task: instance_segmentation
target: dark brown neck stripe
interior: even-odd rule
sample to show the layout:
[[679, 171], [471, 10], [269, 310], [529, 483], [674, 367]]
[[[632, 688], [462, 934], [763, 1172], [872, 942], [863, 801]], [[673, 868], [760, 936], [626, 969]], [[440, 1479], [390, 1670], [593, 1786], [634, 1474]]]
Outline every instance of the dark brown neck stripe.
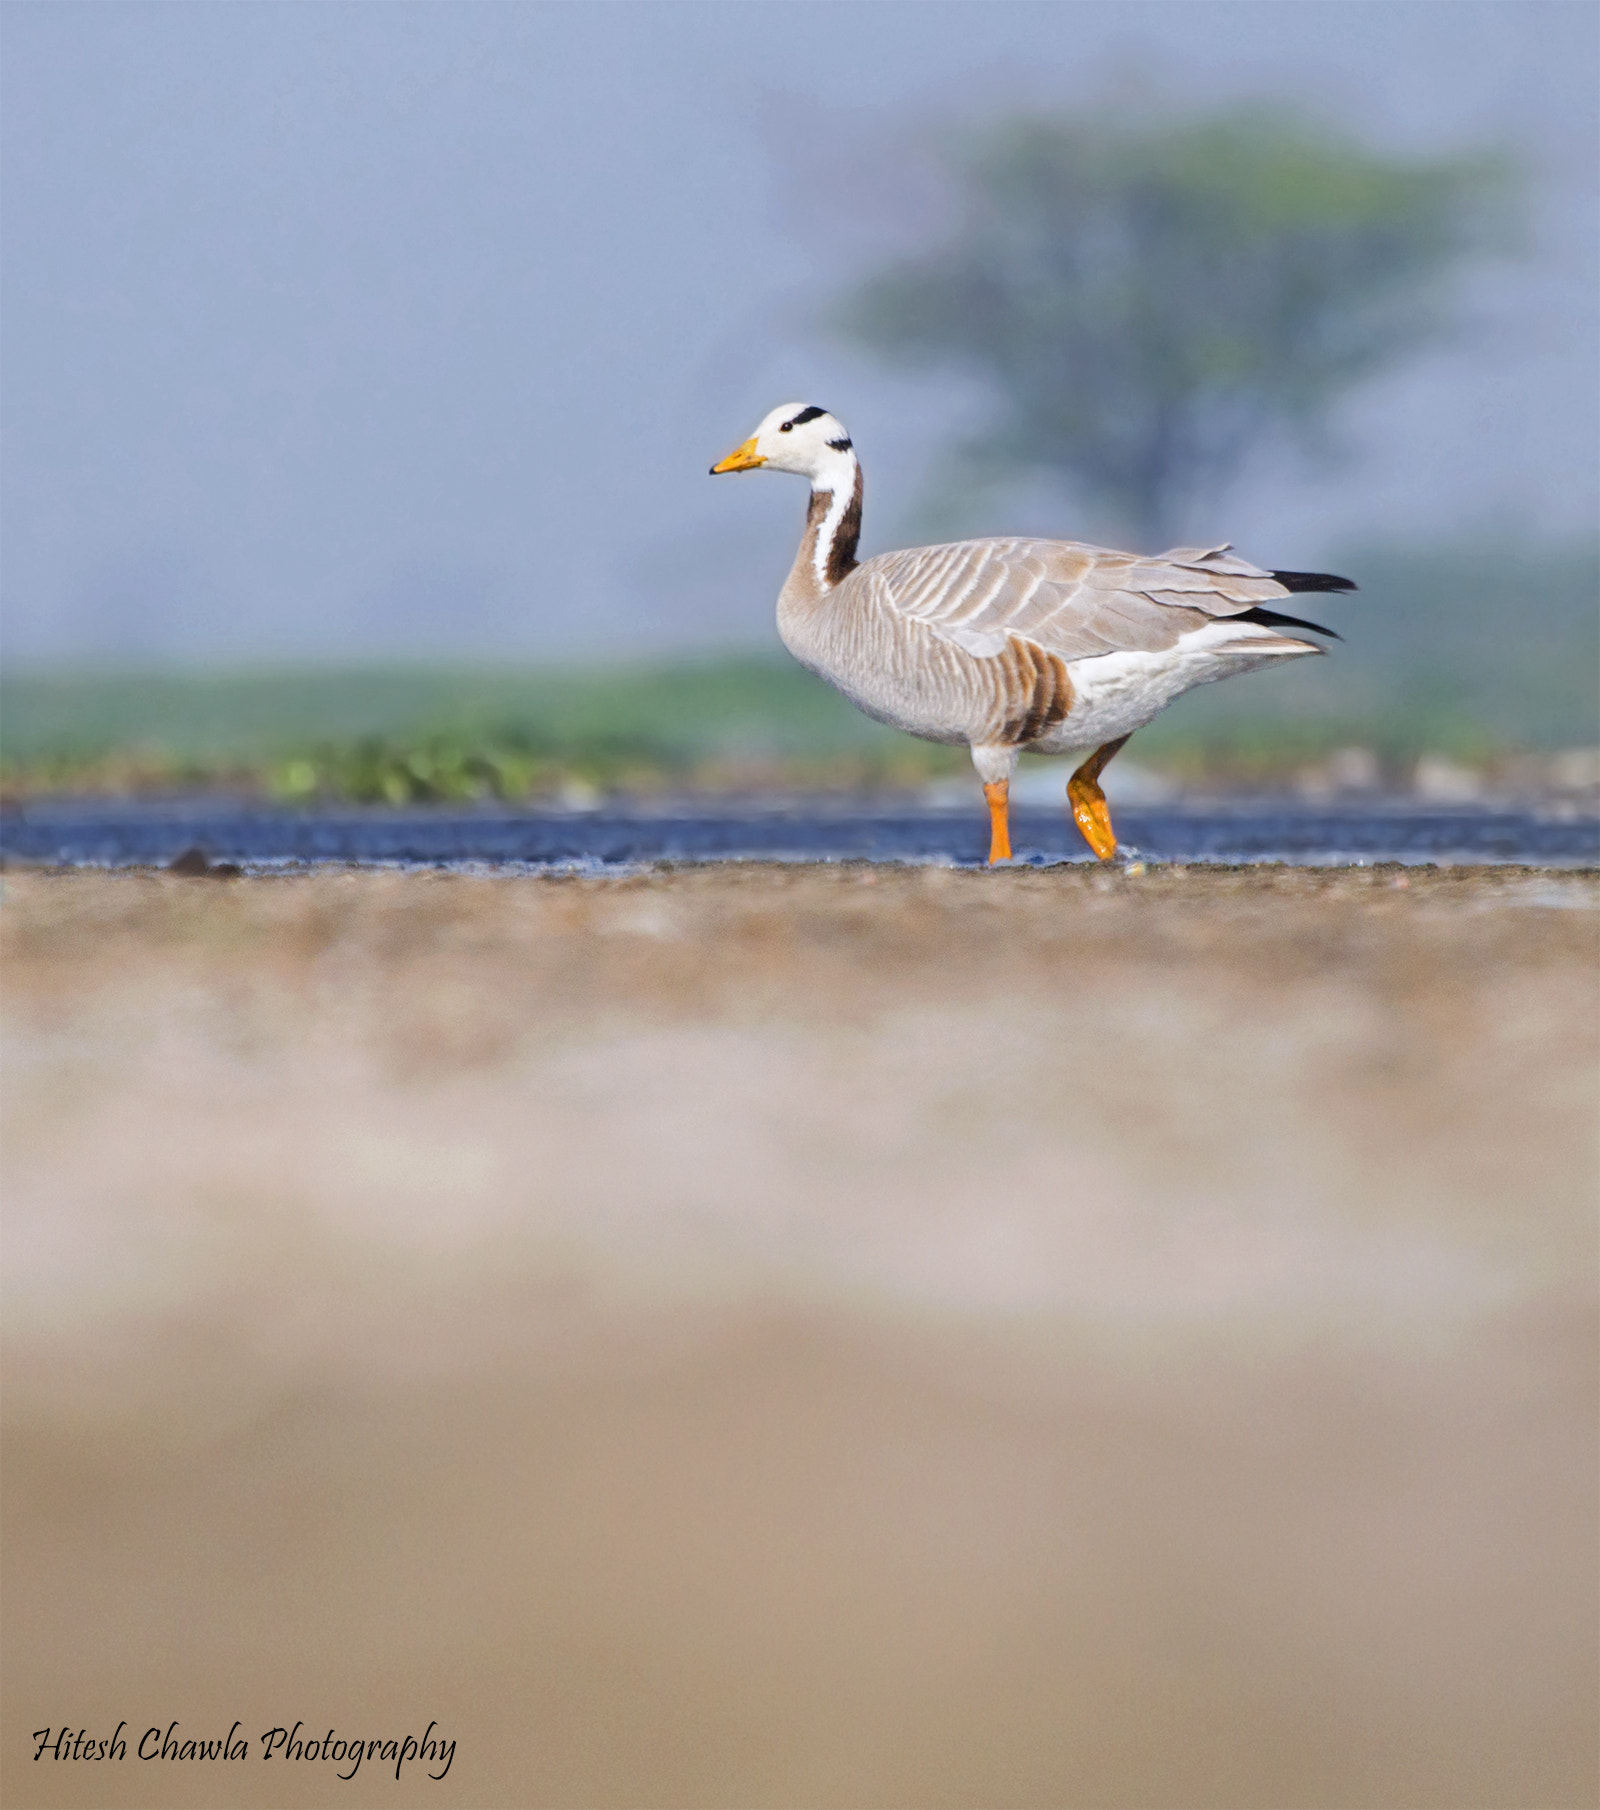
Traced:
[[856, 553], [860, 536], [864, 490], [862, 474], [858, 463], [855, 473], [852, 494], [835, 530], [827, 556], [827, 579], [832, 586], [840, 583], [857, 566]]

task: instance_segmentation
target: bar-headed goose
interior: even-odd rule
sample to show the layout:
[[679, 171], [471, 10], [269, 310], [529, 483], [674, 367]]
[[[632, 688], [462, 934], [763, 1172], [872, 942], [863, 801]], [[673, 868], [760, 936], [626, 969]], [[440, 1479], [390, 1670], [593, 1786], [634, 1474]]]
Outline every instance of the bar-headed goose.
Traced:
[[976, 539], [856, 559], [863, 499], [861, 469], [849, 435], [835, 417], [819, 407], [791, 403], [770, 412], [751, 437], [711, 468], [713, 475], [764, 468], [804, 475], [812, 483], [805, 533], [776, 609], [780, 636], [793, 655], [872, 717], [919, 737], [969, 747], [992, 815], [990, 862], [1010, 858], [1008, 787], [1020, 752], [1083, 755], [1066, 788], [1075, 820], [1094, 854], [1109, 861], [1118, 848], [1098, 775], [1130, 736], [1188, 689], [1278, 660], [1322, 653], [1323, 646], [1287, 631], [1333, 632], [1265, 606], [1294, 592], [1352, 591], [1351, 581], [1333, 575], [1264, 570], [1234, 556], [1227, 544], [1144, 557], [1074, 542], [1015, 538]]

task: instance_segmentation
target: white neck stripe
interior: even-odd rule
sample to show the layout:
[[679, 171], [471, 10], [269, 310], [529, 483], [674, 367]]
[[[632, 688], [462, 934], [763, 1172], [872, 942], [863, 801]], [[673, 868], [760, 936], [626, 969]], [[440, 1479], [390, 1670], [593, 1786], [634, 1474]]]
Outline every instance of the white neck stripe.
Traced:
[[829, 586], [828, 572], [837, 531], [854, 495], [857, 462], [853, 452], [836, 453], [829, 462], [833, 472], [829, 474], [820, 473], [813, 479], [813, 492], [830, 493], [829, 507], [818, 529], [813, 551], [813, 565], [818, 584], [824, 588]]

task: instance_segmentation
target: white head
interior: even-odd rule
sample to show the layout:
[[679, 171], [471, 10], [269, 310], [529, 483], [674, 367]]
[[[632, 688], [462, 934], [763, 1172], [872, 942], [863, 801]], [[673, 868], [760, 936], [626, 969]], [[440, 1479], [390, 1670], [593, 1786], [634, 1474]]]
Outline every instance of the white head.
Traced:
[[712, 475], [768, 467], [809, 477], [814, 489], [839, 492], [848, 497], [853, 487], [856, 462], [849, 434], [834, 416], [816, 406], [793, 402], [770, 411], [750, 438], [711, 468]]

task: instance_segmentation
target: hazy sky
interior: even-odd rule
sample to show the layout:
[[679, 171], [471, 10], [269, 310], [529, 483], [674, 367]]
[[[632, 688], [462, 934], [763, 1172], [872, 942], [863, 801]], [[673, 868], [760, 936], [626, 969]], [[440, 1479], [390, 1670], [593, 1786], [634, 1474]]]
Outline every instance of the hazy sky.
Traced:
[[[811, 331], [823, 301], [871, 256], [848, 160], [882, 117], [979, 115], [1010, 97], [1067, 104], [1145, 79], [1189, 104], [1274, 94], [1389, 146], [1431, 151], [1494, 140], [1519, 150], [1535, 177], [1532, 252], [1471, 286], [1469, 334], [1362, 396], [1346, 417], [1357, 456], [1333, 474], [1259, 473], [1208, 529], [1272, 564], [1307, 565], [1364, 534], [1563, 533], [1593, 527], [1596, 489], [1596, 74], [1600, 11], [1587, 0], [1183, 3], [747, 3], [100, 4], [12, 1], [3, 8], [3, 589], [7, 651], [15, 660], [536, 655], [765, 640], [804, 504], [797, 479], [708, 479], [707, 467], [777, 401], [815, 398], [846, 419], [867, 464], [867, 550], [898, 544], [932, 460], [964, 406], [934, 379], [889, 378]], [[1093, 524], [1020, 494], [987, 527], [1075, 533]]]

